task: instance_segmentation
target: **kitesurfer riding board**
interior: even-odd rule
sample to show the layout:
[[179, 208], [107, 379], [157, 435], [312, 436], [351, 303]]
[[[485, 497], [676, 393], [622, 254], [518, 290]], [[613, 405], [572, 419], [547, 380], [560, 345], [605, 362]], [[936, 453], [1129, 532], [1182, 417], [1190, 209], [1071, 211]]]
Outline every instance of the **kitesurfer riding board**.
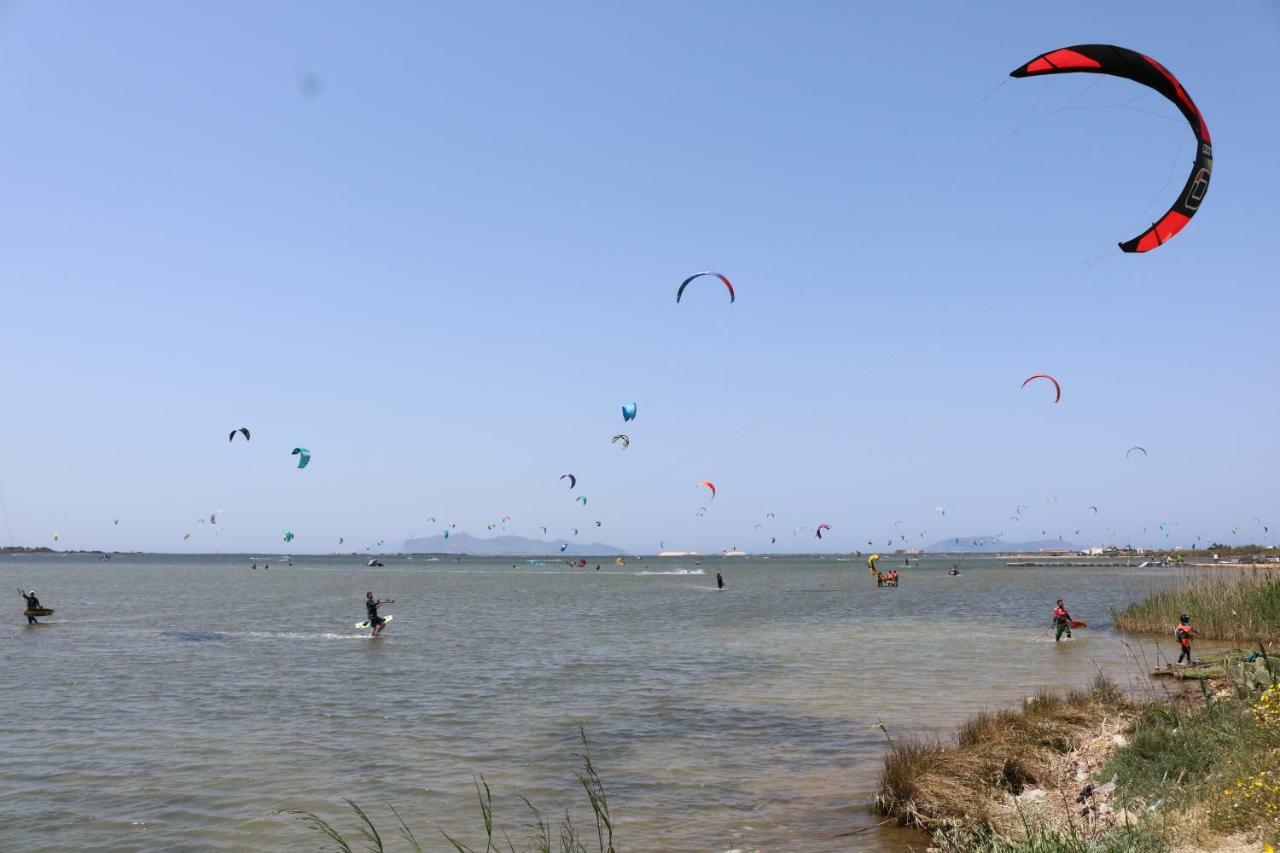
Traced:
[[391, 600], [375, 600], [371, 591], [366, 593], [366, 604], [367, 618], [366, 622], [356, 627], [368, 627], [372, 629], [371, 637], [377, 638], [385, 623], [391, 621], [391, 616], [383, 617], [379, 616], [378, 609], [382, 604], [395, 602]]
[[[389, 614], [384, 617], [380, 617], [381, 621], [379, 624], [379, 633], [386, 624], [392, 622], [394, 619], [394, 615]], [[354, 628], [361, 630], [367, 629], [371, 627], [371, 622], [368, 620], [355, 624]], [[377, 636], [375, 633], [370, 636]]]

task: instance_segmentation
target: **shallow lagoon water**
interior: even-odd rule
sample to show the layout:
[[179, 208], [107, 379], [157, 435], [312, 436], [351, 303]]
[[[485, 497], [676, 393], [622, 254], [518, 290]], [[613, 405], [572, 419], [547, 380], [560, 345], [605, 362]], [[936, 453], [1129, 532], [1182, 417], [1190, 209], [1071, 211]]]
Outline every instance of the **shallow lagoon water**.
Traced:
[[[836, 839], [878, 820], [867, 811], [885, 741], [878, 720], [895, 736], [949, 729], [973, 711], [1016, 703], [1042, 686], [1084, 684], [1100, 669], [1130, 684], [1141, 674], [1122, 638], [1108, 628], [1110, 610], [1169, 580], [1171, 570], [1152, 568], [1008, 568], [997, 558], [965, 558], [960, 578], [947, 576], [950, 559], [930, 558], [904, 572], [900, 589], [878, 589], [858, 559], [632, 559], [577, 571], [550, 559], [539, 569], [512, 560], [385, 557], [382, 569], [354, 557], [299, 557], [251, 572], [248, 557], [121, 556], [104, 563], [90, 556], [0, 557], [0, 582], [35, 587], [56, 613], [45, 627], [27, 628], [16, 591], [0, 635], [6, 682], [0, 698], [0, 826], [13, 849], [200, 850], [317, 849], [319, 839], [275, 810], [308, 809], [352, 827], [342, 797], [355, 799], [391, 826], [388, 803], [400, 811], [430, 849], [444, 848], [437, 826], [469, 842], [482, 838], [472, 779], [481, 774], [493, 788], [498, 820], [518, 841], [530, 817], [519, 794], [553, 817], [569, 806], [583, 822], [590, 812], [574, 781], [578, 724], [584, 724], [613, 809], [622, 850], [904, 850], [921, 837], [890, 828]], [[356, 631], [366, 590], [394, 600], [395, 621], [376, 642]], [[1068, 644], [1040, 637], [1058, 596], [1089, 626]], [[724, 572], [727, 589], [715, 590], [715, 570]], [[1152, 664], [1153, 641], [1140, 644]]]

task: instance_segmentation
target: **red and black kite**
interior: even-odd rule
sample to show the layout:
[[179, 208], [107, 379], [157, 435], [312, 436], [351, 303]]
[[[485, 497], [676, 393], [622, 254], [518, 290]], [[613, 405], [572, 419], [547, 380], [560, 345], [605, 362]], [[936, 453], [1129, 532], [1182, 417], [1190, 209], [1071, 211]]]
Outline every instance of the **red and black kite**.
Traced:
[[1197, 211], [1207, 191], [1213, 166], [1211, 137], [1199, 109], [1174, 75], [1152, 58], [1132, 50], [1112, 45], [1088, 44], [1058, 49], [1041, 55], [1011, 72], [1012, 77], [1018, 78], [1048, 74], [1079, 72], [1105, 74], [1129, 79], [1154, 89], [1173, 103], [1188, 121], [1196, 137], [1198, 145], [1190, 175], [1176, 202], [1161, 218], [1139, 236], [1119, 244], [1124, 252], [1145, 252], [1160, 246], [1180, 231]]

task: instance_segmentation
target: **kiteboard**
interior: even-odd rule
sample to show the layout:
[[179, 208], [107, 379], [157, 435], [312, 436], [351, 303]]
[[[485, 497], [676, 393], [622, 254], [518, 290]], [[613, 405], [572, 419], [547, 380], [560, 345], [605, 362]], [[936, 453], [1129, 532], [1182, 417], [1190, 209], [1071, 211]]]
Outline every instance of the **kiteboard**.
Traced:
[[51, 608], [43, 608], [31, 609], [29, 608], [25, 610], [23, 616], [36, 617], [48, 616], [56, 612]]
[[[355, 624], [355, 629], [368, 629], [372, 626], [370, 620], [366, 620]], [[383, 618], [383, 625], [384, 625], [393, 621], [394, 617], [393, 615], [388, 615]]]

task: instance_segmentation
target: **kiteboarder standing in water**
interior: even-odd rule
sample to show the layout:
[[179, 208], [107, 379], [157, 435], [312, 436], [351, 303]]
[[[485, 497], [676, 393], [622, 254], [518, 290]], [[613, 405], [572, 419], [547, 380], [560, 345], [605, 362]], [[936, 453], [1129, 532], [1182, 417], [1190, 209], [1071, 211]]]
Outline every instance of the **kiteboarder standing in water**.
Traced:
[[1071, 616], [1066, 608], [1062, 599], [1058, 599], [1052, 615], [1053, 625], [1055, 629], [1055, 642], [1060, 641], [1064, 633], [1068, 639], [1072, 639], [1071, 626]]
[[[33, 611], [42, 609], [42, 605], [36, 595], [35, 590], [25, 591], [19, 589], [20, 594], [26, 599], [27, 610]], [[27, 614], [28, 624], [40, 624], [35, 615]]]
[[394, 603], [394, 601], [377, 599], [379, 600], [375, 600], [371, 591], [366, 592], [366, 608], [369, 624], [372, 630], [371, 637], [377, 637], [385, 624], [385, 620], [378, 615], [378, 609], [381, 604], [390, 603]]
[[717, 589], [723, 589], [725, 584], [721, 573], [717, 571], [716, 575]]

